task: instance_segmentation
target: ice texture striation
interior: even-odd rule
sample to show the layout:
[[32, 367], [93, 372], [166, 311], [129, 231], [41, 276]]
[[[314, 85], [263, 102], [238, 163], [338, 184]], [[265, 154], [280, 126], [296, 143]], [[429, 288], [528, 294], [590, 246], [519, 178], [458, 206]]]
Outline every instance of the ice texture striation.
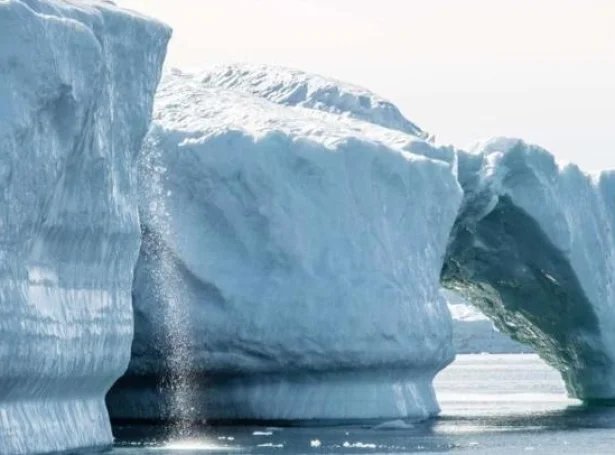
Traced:
[[174, 72], [164, 77], [157, 95], [153, 126], [145, 142], [141, 170], [141, 206], [144, 237], [134, 283], [135, 338], [130, 369], [107, 396], [112, 417], [149, 419], [200, 418], [219, 420], [253, 419], [305, 421], [427, 417], [439, 411], [431, 384], [434, 375], [452, 360], [451, 319], [438, 285], [447, 241], [463, 195], [449, 162], [426, 157], [451, 154], [449, 149], [437, 149], [416, 137], [339, 114], [277, 104], [241, 90], [229, 90], [203, 83], [201, 76]]
[[362, 120], [391, 129], [398, 130], [425, 139], [427, 134], [403, 116], [399, 109], [392, 103], [364, 88], [294, 69], [260, 64], [231, 64], [216, 66], [200, 74], [199, 79], [205, 86], [231, 89], [264, 98], [272, 102], [289, 106], [297, 106], [339, 114]]
[[500, 330], [529, 345], [549, 363], [561, 372], [571, 396], [588, 401], [615, 399], [615, 197], [615, 172], [604, 172], [598, 175], [587, 175], [574, 165], [561, 165], [545, 150], [516, 139], [497, 138], [478, 144], [471, 152], [459, 154], [459, 179], [465, 191], [464, 203], [454, 229], [442, 277], [445, 286], [460, 292], [492, 319]]
[[128, 366], [133, 326], [131, 299], [133, 269], [138, 255], [140, 240], [136, 186], [136, 158], [149, 123], [155, 90], [170, 32], [165, 26], [121, 10], [109, 2], [50, 0], [0, 0], [0, 454], [19, 454], [63, 451], [111, 445], [112, 436], [104, 401], [106, 391]]

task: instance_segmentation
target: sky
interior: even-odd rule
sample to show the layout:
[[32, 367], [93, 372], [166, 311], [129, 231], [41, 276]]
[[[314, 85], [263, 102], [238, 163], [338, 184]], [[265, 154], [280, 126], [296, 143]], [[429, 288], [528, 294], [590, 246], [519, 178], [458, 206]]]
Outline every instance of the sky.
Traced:
[[436, 136], [439, 142], [463, 147], [477, 140], [493, 136], [519, 137], [547, 148], [561, 160], [575, 162], [589, 171], [615, 167], [615, 0], [200, 0], [115, 0], [119, 4], [160, 19], [175, 28], [169, 49], [167, 67], [200, 68], [228, 62], [258, 62], [293, 67], [361, 85], [394, 102], [410, 120]]

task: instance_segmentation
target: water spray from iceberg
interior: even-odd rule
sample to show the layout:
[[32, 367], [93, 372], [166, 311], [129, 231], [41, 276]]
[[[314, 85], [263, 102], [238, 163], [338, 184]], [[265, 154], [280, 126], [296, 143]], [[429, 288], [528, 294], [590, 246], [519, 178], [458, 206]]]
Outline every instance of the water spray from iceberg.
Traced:
[[[171, 197], [171, 192], [164, 189], [163, 181], [166, 177], [166, 167], [161, 164], [161, 148], [145, 143], [143, 150], [144, 158], [141, 165], [140, 174], [141, 193], [148, 201], [140, 206], [145, 208], [146, 213], [142, 213], [144, 227], [143, 238], [144, 247], [157, 256], [156, 261], [158, 265], [152, 272], [156, 275], [156, 288], [154, 292], [159, 296], [165, 323], [157, 341], [164, 351], [163, 359], [167, 373], [159, 385], [160, 392], [168, 397], [166, 414], [175, 422], [172, 438], [183, 438], [189, 430], [189, 423], [194, 420], [194, 398], [191, 391], [193, 389], [189, 375], [191, 359], [189, 335], [190, 331], [189, 316], [184, 305], [181, 304], [182, 296], [182, 285], [173, 254], [163, 240], [172, 241], [173, 237], [167, 200]], [[157, 227], [159, 231], [155, 234], [145, 226], [151, 223]]]

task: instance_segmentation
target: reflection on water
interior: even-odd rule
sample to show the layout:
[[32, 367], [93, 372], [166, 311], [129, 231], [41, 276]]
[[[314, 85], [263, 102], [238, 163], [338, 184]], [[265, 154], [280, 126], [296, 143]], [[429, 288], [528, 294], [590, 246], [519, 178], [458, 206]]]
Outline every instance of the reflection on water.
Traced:
[[224, 444], [216, 444], [202, 437], [201, 439], [183, 440], [174, 441], [162, 444], [159, 448], [169, 451], [177, 452], [190, 451], [197, 452], [201, 451], [206, 452], [225, 452], [233, 448]]
[[187, 453], [274, 453], [279, 454], [322, 453], [425, 453], [514, 454], [530, 452], [544, 454], [600, 454], [615, 453], [615, 408], [587, 407], [566, 397], [559, 375], [534, 356], [522, 355], [496, 356], [484, 355], [480, 356], [460, 356], [457, 361], [437, 378], [436, 386], [443, 413], [436, 419], [411, 425], [398, 421], [376, 426], [370, 425], [318, 428], [310, 428], [195, 426], [180, 440], [169, 441], [169, 432], [163, 427], [139, 426], [118, 426], [114, 428], [118, 443], [113, 455], [131, 455]]

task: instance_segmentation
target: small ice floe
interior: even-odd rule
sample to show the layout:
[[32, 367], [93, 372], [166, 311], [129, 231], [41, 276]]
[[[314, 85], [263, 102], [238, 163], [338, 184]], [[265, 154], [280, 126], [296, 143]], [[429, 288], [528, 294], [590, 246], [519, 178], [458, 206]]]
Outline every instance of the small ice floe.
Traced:
[[251, 434], [254, 436], [269, 436], [273, 435], [273, 432], [271, 431], [255, 431]]
[[317, 439], [310, 441], [310, 446], [313, 447], [320, 447], [321, 445], [321, 441]]
[[285, 446], [282, 444], [264, 443], [262, 444], [258, 444], [257, 447], [265, 447], [278, 448], [282, 448]]
[[343, 443], [343, 447], [346, 448], [357, 448], [370, 449], [374, 449], [377, 447], [376, 444], [370, 443], [357, 442], [353, 443], [347, 441]]

